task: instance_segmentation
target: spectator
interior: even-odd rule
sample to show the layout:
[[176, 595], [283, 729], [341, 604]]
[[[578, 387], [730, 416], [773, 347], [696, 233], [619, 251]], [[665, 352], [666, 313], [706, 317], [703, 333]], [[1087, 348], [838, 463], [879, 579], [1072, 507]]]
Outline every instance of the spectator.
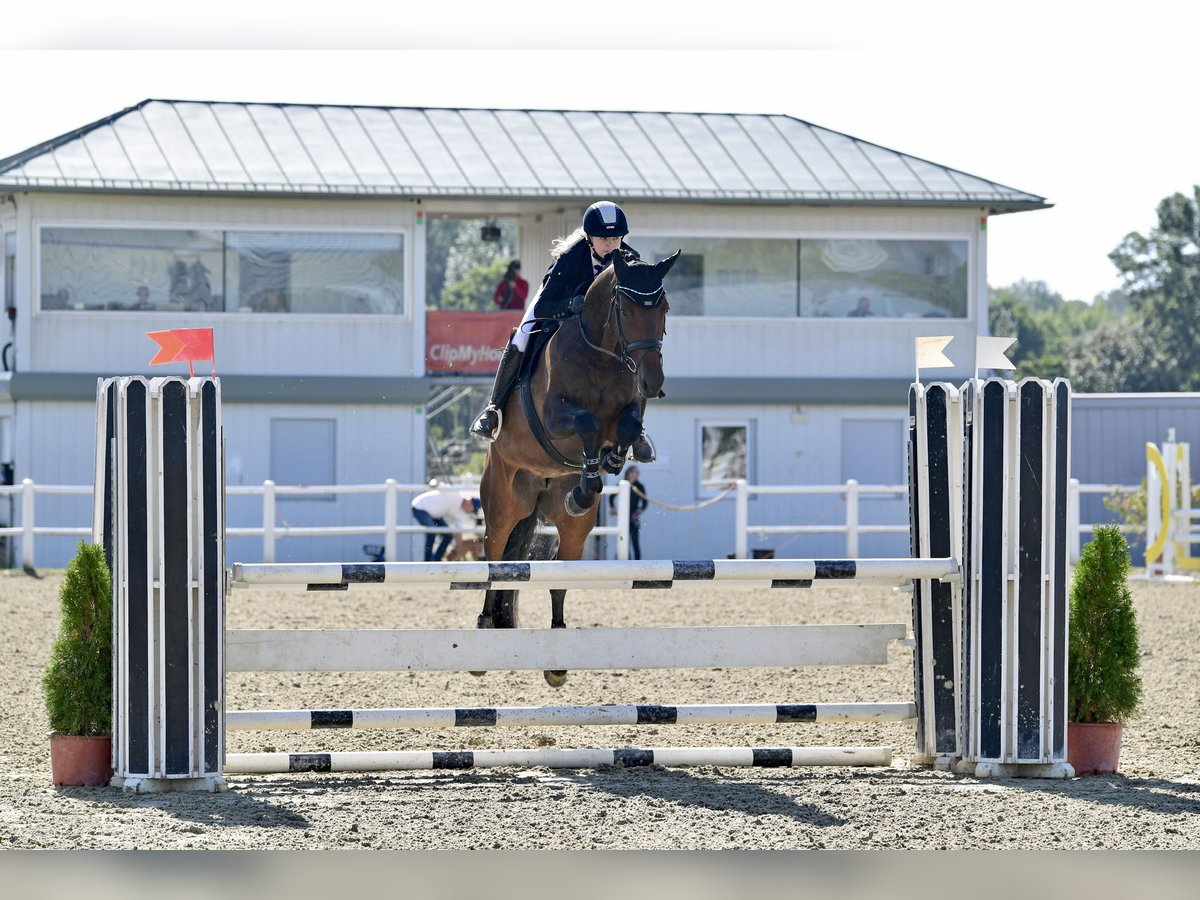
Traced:
[[[630, 559], [642, 559], [640, 544], [640, 524], [642, 513], [649, 506], [644, 484], [639, 480], [640, 472], [638, 466], [629, 466], [623, 478], [629, 481], [631, 486], [629, 532], [630, 530]], [[617, 495], [611, 495], [609, 499], [610, 512], [614, 508]]]
[[870, 307], [870, 300], [865, 295], [858, 299], [856, 307], [846, 314], [850, 317], [870, 317], [874, 315]]
[[521, 265], [519, 260], [513, 260], [509, 265], [504, 275], [494, 291], [493, 302], [499, 309], [507, 310], [524, 309], [529, 290], [529, 282], [520, 276]]
[[[459, 527], [471, 527], [475, 525], [479, 501], [466, 493], [433, 489], [420, 494], [412, 501], [412, 516], [425, 528], [448, 528], [450, 519]], [[424, 561], [442, 561], [454, 536], [450, 533], [437, 534], [428, 531], [425, 536]], [[441, 538], [435, 552], [434, 545], [437, 538]]]

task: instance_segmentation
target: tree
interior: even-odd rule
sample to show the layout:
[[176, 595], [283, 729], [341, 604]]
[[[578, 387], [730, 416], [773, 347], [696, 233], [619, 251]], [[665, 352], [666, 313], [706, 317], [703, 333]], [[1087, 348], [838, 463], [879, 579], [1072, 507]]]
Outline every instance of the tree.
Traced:
[[1017, 341], [1009, 356], [1016, 365], [1015, 378], [1033, 376], [1045, 378], [1068, 376], [1076, 345], [1085, 342], [1087, 336], [1114, 316], [1107, 304], [1090, 305], [1078, 300], [1067, 301], [1044, 282], [1020, 280], [1012, 285], [991, 290], [989, 300], [989, 327], [992, 335], [1016, 337]]
[[1141, 323], [1148, 349], [1143, 390], [1172, 391], [1192, 391], [1200, 389], [1200, 348], [1193, 337], [1200, 308], [1200, 186], [1195, 186], [1191, 198], [1179, 192], [1162, 200], [1157, 207], [1157, 225], [1146, 235], [1131, 232], [1109, 256], [1122, 275], [1125, 290]]

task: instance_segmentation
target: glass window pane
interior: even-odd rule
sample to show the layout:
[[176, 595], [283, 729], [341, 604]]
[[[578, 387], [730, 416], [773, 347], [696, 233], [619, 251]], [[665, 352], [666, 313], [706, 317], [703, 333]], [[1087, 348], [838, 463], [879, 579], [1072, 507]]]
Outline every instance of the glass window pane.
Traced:
[[172, 230], [77, 228], [54, 227], [41, 230], [40, 306], [44, 310], [68, 310], [217, 311], [224, 310], [221, 232]]
[[634, 243], [644, 259], [661, 259], [682, 248], [681, 256], [667, 277], [666, 285], [672, 315], [754, 317], [795, 317], [797, 313], [797, 241], [787, 239], [650, 238], [635, 237]]
[[968, 249], [967, 241], [927, 240], [830, 240], [802, 240], [800, 270], [800, 314], [806, 317], [965, 318], [967, 313]]
[[229, 232], [226, 237], [226, 289], [232, 310], [284, 313], [398, 315], [404, 313], [404, 249], [402, 234], [368, 234]]
[[729, 484], [739, 479], [748, 479], [749, 465], [748, 426], [744, 424], [714, 424], [702, 423], [700, 427], [701, 449], [700, 477], [702, 489], [710, 489], [717, 486]]
[[[426, 228], [426, 309], [486, 312], [498, 310], [493, 301], [494, 293], [510, 262], [516, 259], [519, 231], [516, 218], [462, 218], [441, 215], [428, 218]], [[539, 283], [523, 272], [522, 277], [529, 283], [529, 298], [536, 292]], [[505, 337], [516, 323], [506, 321], [500, 327]]]

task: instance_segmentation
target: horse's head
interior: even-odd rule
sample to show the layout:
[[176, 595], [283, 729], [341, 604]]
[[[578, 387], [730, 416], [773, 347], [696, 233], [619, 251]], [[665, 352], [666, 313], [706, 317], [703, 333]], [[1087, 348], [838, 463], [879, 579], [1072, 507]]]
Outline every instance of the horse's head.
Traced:
[[659, 397], [664, 380], [662, 346], [669, 306], [663, 284], [664, 278], [680, 255], [679, 250], [673, 255], [653, 264], [618, 252], [613, 254], [613, 276], [610, 287], [604, 279], [597, 279], [592, 290], [608, 290], [609, 300], [604, 324], [605, 342], [614, 344], [613, 354], [636, 375], [638, 391], [647, 398]]

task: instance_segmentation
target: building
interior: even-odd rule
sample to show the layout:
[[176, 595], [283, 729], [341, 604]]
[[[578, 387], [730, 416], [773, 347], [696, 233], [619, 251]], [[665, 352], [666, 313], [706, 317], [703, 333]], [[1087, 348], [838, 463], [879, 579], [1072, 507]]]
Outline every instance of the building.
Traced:
[[[390, 108], [148, 100], [0, 162], [0, 222], [10, 334], [0, 377], [0, 459], [17, 482], [90, 483], [96, 377], [144, 373], [155, 348], [144, 333], [174, 327], [212, 327], [223, 385], [229, 484], [421, 482], [430, 476], [429, 446], [470, 454], [464, 429], [481, 401], [514, 314], [450, 292], [448, 273], [480, 248], [461, 247], [464, 222], [487, 244], [507, 235], [535, 291], [551, 240], [575, 230], [585, 207], [599, 198], [620, 201], [633, 224], [632, 244], [647, 258], [684, 250], [667, 283], [672, 309], [666, 346], [667, 398], [653, 403], [646, 417], [660, 457], [641, 472], [653, 505], [642, 538], [649, 556], [710, 557], [733, 550], [732, 503], [702, 504], [720, 491], [713, 483], [739, 476], [758, 484], [903, 481], [905, 396], [918, 335], [959, 337], [953, 381], [972, 374], [974, 335], [986, 331], [987, 218], [1047, 206], [1043, 198], [782, 115]], [[381, 521], [377, 501], [324, 497], [279, 501], [279, 521], [294, 525]], [[829, 498], [756, 499], [755, 523], [811, 521], [826, 516]], [[279, 559], [362, 559], [360, 537], [281, 544]], [[809, 537], [785, 547], [791, 556], [833, 552], [840, 539]], [[87, 522], [84, 500], [50, 497], [45, 510]], [[863, 556], [905, 552], [895, 535], [865, 540]], [[229, 524], [255, 524], [259, 510], [232, 498]], [[229, 558], [259, 559], [254, 542], [232, 539]], [[73, 543], [64, 537], [38, 545], [66, 560]], [[896, 517], [895, 500], [863, 514]], [[429, 427], [429, 416], [448, 412], [453, 426]]]

